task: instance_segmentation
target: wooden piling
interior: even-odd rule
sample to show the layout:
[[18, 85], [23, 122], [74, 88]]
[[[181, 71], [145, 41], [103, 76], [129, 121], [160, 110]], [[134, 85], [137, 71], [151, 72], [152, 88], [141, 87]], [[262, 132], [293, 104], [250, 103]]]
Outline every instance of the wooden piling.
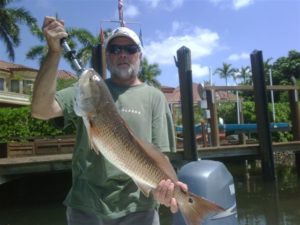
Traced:
[[97, 44], [99, 45], [94, 46], [92, 52], [92, 66], [94, 70], [100, 74], [103, 79], [106, 79], [106, 68], [105, 51], [104, 46], [101, 44]]
[[[295, 87], [295, 90], [290, 90], [289, 93], [289, 98], [291, 113], [290, 111], [290, 116], [292, 124], [292, 128], [293, 140], [295, 141], [299, 141], [300, 139], [300, 109], [298, 95], [298, 91]], [[297, 171], [298, 176], [300, 177], [300, 154], [299, 152], [295, 152], [295, 163]]]
[[193, 102], [192, 81], [191, 58], [191, 50], [184, 46], [177, 50], [177, 65], [178, 69], [180, 86], [181, 102], [182, 115], [183, 131], [184, 158], [185, 160], [194, 161], [198, 159], [196, 148], [195, 132], [194, 125], [194, 115]]
[[268, 105], [266, 89], [264, 70], [262, 52], [255, 50], [251, 55], [251, 64], [253, 77], [254, 93], [255, 104], [257, 124], [258, 134], [260, 146], [260, 152], [262, 163], [263, 176], [265, 180], [269, 181], [273, 181], [276, 179], [273, 153], [271, 135], [269, 118], [268, 113]]
[[219, 133], [218, 121], [217, 106], [215, 100], [214, 90], [206, 90], [207, 104], [208, 108], [210, 111], [210, 117], [209, 122], [210, 120], [211, 136], [211, 145], [214, 146], [220, 146]]

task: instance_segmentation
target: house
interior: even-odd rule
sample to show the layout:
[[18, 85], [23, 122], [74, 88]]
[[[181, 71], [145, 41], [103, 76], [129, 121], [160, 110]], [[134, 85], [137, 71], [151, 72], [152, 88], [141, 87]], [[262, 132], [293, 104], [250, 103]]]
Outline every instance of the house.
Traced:
[[[32, 92], [34, 81], [37, 75], [38, 69], [31, 68], [23, 65], [7, 62], [0, 60], [0, 107], [14, 107], [21, 106], [30, 105], [30, 96]], [[58, 78], [61, 79], [77, 79], [73, 74], [69, 72], [61, 69], [58, 73]]]
[[34, 80], [36, 76], [38, 70], [21, 65], [7, 62], [0, 60], [0, 107], [7, 106], [17, 106], [28, 105], [30, 104], [29, 95], [31, 93]]
[[[160, 90], [164, 93], [169, 104], [174, 106], [175, 105], [180, 105], [181, 99], [180, 90], [180, 86], [179, 86], [175, 88], [174, 87], [162, 86]], [[235, 97], [236, 98], [234, 94], [224, 91], [217, 91], [215, 94], [216, 101], [235, 101]], [[201, 100], [201, 98], [199, 94], [199, 84], [195, 83], [192, 83], [192, 87], [193, 99], [194, 106], [199, 105], [199, 103]]]

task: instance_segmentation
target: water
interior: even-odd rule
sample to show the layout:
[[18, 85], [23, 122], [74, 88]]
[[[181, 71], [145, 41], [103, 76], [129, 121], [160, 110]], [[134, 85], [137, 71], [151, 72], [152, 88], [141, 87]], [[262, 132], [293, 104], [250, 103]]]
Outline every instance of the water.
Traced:
[[[300, 183], [293, 166], [277, 166], [277, 170], [278, 182], [274, 183], [264, 182], [261, 176], [260, 169], [255, 167], [255, 162], [250, 163], [251, 167], [246, 171], [244, 162], [240, 163], [225, 163], [225, 164], [234, 177], [236, 191], [239, 225], [300, 225]], [[59, 174], [46, 174], [34, 175], [14, 180], [9, 183], [0, 186], [0, 225], [65, 225], [65, 207], [61, 204], [70, 186], [71, 180], [71, 173], [61, 173]], [[162, 225], [170, 225], [170, 214], [163, 206], [160, 213], [162, 218]]]
[[68, 171], [67, 173], [47, 174], [32, 175], [19, 179], [14, 180], [9, 183], [0, 186], [0, 225], [66, 225], [65, 212], [65, 207], [61, 204], [71, 184], [71, 175]]
[[277, 170], [278, 182], [272, 183], [264, 182], [258, 171], [252, 173], [249, 179], [246, 179], [247, 176], [235, 176], [235, 182], [238, 211], [239, 221], [239, 225], [263, 225], [267, 224], [274, 225], [300, 225], [300, 188], [299, 178], [297, 177], [295, 168], [290, 166], [277, 166]]

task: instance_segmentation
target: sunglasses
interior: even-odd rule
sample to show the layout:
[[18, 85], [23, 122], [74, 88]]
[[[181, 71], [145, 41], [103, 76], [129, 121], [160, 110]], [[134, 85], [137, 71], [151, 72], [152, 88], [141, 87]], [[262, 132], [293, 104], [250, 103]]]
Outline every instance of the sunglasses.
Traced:
[[136, 44], [126, 45], [117, 45], [113, 44], [108, 46], [107, 51], [112, 54], [116, 54], [114, 55], [120, 54], [122, 50], [128, 54], [134, 54], [140, 51], [140, 50], [139, 46], [135, 45]]

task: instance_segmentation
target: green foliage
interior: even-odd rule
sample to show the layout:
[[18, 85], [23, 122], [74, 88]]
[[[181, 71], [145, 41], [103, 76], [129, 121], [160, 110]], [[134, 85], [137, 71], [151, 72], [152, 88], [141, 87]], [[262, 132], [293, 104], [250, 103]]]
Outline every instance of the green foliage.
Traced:
[[237, 122], [236, 117], [237, 119], [236, 112], [236, 108], [235, 103], [231, 102], [221, 102], [223, 103], [219, 103], [218, 109], [218, 113], [219, 117], [222, 117], [224, 121], [224, 123], [230, 124], [231, 123], [235, 123]]
[[[231, 123], [237, 123], [237, 121], [236, 104], [232, 102], [223, 102], [219, 104], [218, 109], [218, 115], [224, 119], [224, 123], [230, 124]], [[285, 102], [283, 103], [275, 103], [276, 122], [285, 122], [290, 123], [290, 110], [289, 103]], [[255, 103], [247, 101], [242, 103], [242, 110], [244, 119], [244, 123], [256, 123]], [[272, 135], [272, 139], [275, 141], [288, 141], [292, 140], [292, 134], [289, 132], [273, 132]], [[270, 103], [268, 106], [270, 122], [274, 122], [272, 120], [272, 106]]]
[[[276, 118], [276, 122], [286, 122], [291, 123], [290, 118], [290, 108], [289, 103], [285, 102], [281, 103], [275, 103], [275, 110]], [[291, 132], [273, 132], [272, 135], [272, 137], [274, 141], [279, 141], [284, 142], [291, 141], [293, 138]], [[269, 115], [270, 121], [272, 121], [273, 123], [271, 112], [272, 106], [270, 103], [269, 105], [270, 117]]]
[[288, 57], [281, 57], [277, 59], [274, 63], [272, 68], [273, 72], [272, 71], [273, 79], [273, 83], [278, 85], [281, 84], [293, 84], [291, 80], [292, 77], [296, 78], [294, 79], [299, 79], [300, 77], [300, 52], [298, 52], [294, 50], [288, 52]]
[[[81, 64], [86, 67], [90, 61], [92, 57], [92, 53], [94, 46], [100, 43], [99, 34], [94, 35], [86, 29], [78, 28], [66, 28], [66, 30], [69, 35], [67, 41], [71, 49], [77, 49], [76, 53], [76, 57], [80, 60]], [[33, 30], [33, 34], [38, 38], [41, 43], [30, 48], [26, 55], [27, 58], [33, 60], [38, 60], [41, 65], [45, 58], [48, 51], [48, 47], [45, 43], [45, 38], [42, 31], [38, 26]], [[70, 59], [64, 54], [64, 59], [70, 64]], [[107, 36], [110, 29], [106, 30], [108, 31], [104, 31], [104, 36]], [[72, 64], [71, 65], [73, 69], [75, 69]]]
[[236, 69], [235, 80], [236, 81], [237, 79], [241, 79], [242, 81], [241, 85], [251, 85], [252, 83], [252, 81], [251, 70], [249, 66], [244, 66], [246, 67], [241, 67], [240, 69]]
[[243, 102], [242, 105], [242, 109], [244, 117], [244, 123], [255, 123], [256, 121], [255, 104], [254, 102], [248, 101], [247, 102]]
[[232, 77], [233, 79], [237, 70], [234, 68], [233, 68], [231, 64], [223, 63], [222, 67], [216, 69], [214, 73], [215, 74], [217, 74], [221, 77], [219, 78], [225, 79], [226, 85], [227, 87], [228, 85], [228, 78]]
[[36, 137], [53, 136], [68, 134], [71, 134], [70, 129], [68, 132], [55, 128], [53, 124], [49, 121], [44, 121], [32, 118], [30, 113], [30, 109], [27, 105], [26, 107], [14, 108], [0, 108], [0, 122], [1, 126], [0, 133], [0, 143], [6, 142], [14, 140], [25, 140], [28, 138]]
[[160, 75], [161, 71], [157, 63], [151, 64], [149, 64], [147, 59], [145, 57], [142, 62], [142, 70], [139, 77], [141, 81], [142, 81], [146, 83], [155, 87], [160, 88], [161, 86], [160, 82], [155, 78]]
[[[174, 124], [177, 125], [182, 125], [182, 115], [181, 108], [180, 106], [176, 106], [174, 107], [173, 107], [172, 111], [174, 118], [173, 116]], [[194, 122], [195, 124], [199, 124], [203, 119], [203, 111], [198, 106], [194, 106]]]
[[[14, 108], [0, 108], [0, 143], [16, 140], [25, 140], [29, 138], [40, 137], [54, 136], [61, 135], [74, 134], [75, 128], [74, 126], [71, 126], [65, 129], [66, 130], [57, 129], [51, 121], [45, 121], [37, 119], [32, 118], [29, 105], [24, 107]], [[58, 79], [57, 82], [57, 90], [60, 90], [70, 86], [76, 82], [76, 79]]]
[[35, 27], [37, 27], [36, 19], [31, 15], [29, 11], [21, 7], [17, 8], [8, 6], [9, 4], [15, 2], [15, 0], [0, 0], [0, 19], [1, 23], [0, 28], [0, 39], [3, 43], [6, 48], [6, 51], [10, 60], [14, 62], [15, 56], [15, 48], [19, 46], [21, 42], [21, 38], [20, 25], [24, 24], [32, 30]]
[[200, 109], [200, 107], [196, 106], [198, 107], [194, 107], [194, 116], [195, 124], [197, 124], [201, 123], [201, 122], [203, 119], [203, 111], [204, 110]]

